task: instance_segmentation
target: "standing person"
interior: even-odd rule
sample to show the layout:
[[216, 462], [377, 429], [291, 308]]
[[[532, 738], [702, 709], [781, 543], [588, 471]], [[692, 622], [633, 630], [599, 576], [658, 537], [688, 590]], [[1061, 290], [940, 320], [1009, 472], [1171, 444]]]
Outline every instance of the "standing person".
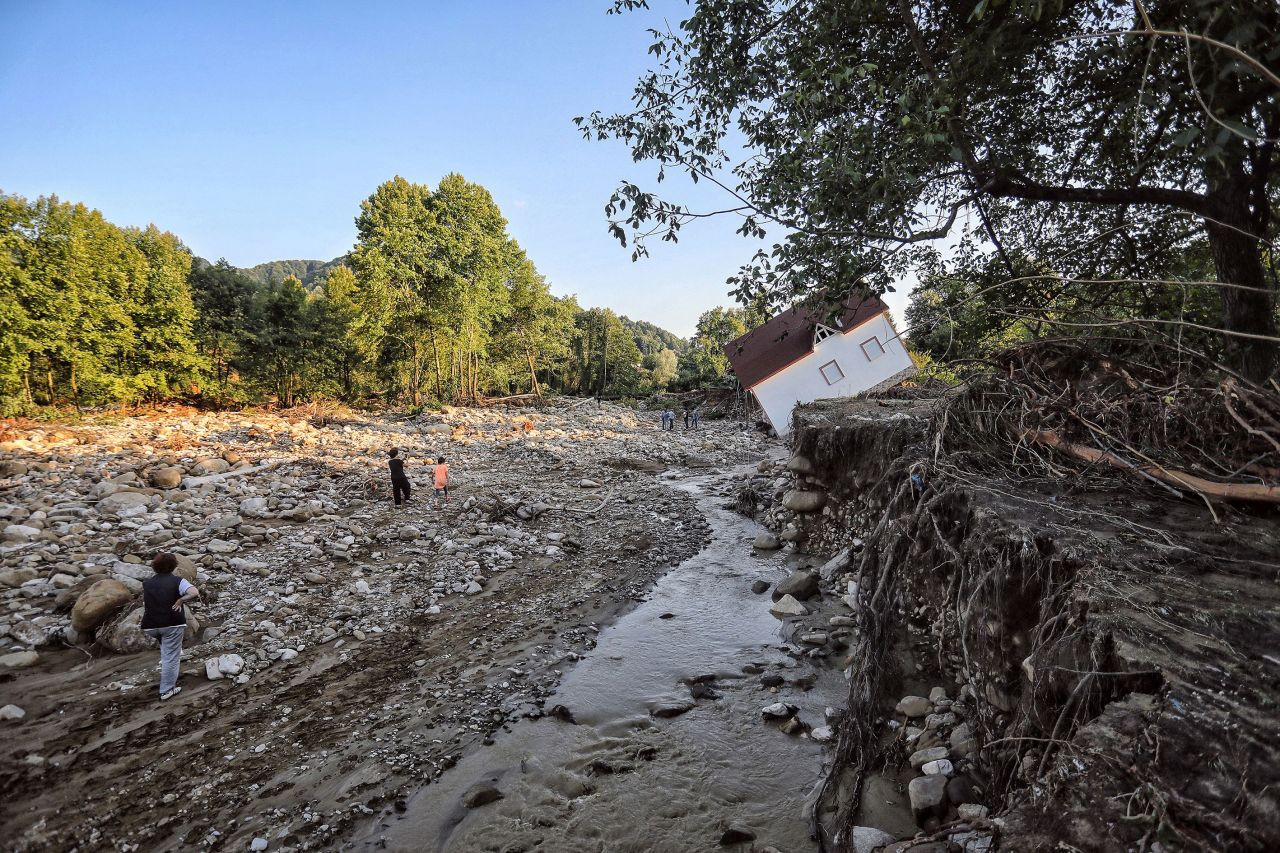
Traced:
[[700, 421], [700, 414], [699, 409], [696, 407], [690, 411], [690, 418], [693, 430], [699, 429]]
[[167, 700], [182, 691], [177, 685], [183, 640], [186, 624], [184, 604], [200, 597], [199, 590], [184, 578], [174, 575], [178, 559], [171, 553], [159, 553], [152, 560], [153, 576], [143, 581], [144, 609], [141, 627], [146, 635], [159, 641], [161, 656], [160, 700]]
[[390, 458], [389, 463], [392, 485], [394, 504], [398, 506], [409, 501], [411, 493], [411, 484], [404, 471], [404, 461], [399, 458], [399, 448], [390, 448], [389, 453]]
[[690, 410], [685, 403], [682, 410], [684, 425], [684, 429], [687, 431], [690, 427]]
[[665, 414], [668, 430], [674, 430], [675, 414], [673, 410], [667, 408]]
[[448, 467], [444, 456], [439, 456], [433, 470], [433, 474], [434, 494], [437, 501], [443, 496], [445, 504], [449, 504], [448, 487]]
[[664, 409], [660, 414], [660, 429], [665, 431], [667, 429], [668, 419], [668, 411]]

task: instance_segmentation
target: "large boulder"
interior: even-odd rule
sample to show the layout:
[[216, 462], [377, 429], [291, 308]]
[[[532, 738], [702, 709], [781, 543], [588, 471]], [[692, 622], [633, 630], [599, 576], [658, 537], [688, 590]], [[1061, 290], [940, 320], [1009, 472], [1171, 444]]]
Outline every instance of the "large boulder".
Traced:
[[38, 538], [41, 533], [40, 529], [35, 527], [19, 524], [11, 524], [3, 528], [3, 538], [7, 541], [21, 543], [29, 542]]
[[196, 461], [192, 467], [192, 473], [197, 476], [201, 476], [222, 473], [228, 470], [231, 466], [226, 460], [216, 457], [206, 457]]
[[20, 586], [28, 581], [35, 579], [40, 574], [34, 568], [28, 567], [20, 567], [18, 568], [8, 569], [0, 572], [0, 586], [15, 588]]
[[753, 539], [753, 547], [757, 550], [776, 550], [781, 547], [781, 543], [777, 537], [772, 533], [767, 531], [762, 531]]
[[170, 466], [152, 470], [148, 478], [153, 487], [163, 489], [173, 489], [179, 486], [185, 474], [181, 468]]
[[770, 613], [779, 617], [784, 617], [802, 616], [807, 615], [809, 611], [806, 606], [790, 595], [784, 595], [770, 607]]
[[826, 502], [827, 497], [825, 492], [814, 490], [806, 490], [794, 489], [786, 492], [783, 498], [783, 505], [786, 509], [799, 513], [812, 513], [822, 509]]
[[893, 836], [877, 828], [864, 826], [855, 826], [850, 830], [848, 846], [855, 853], [872, 853], [894, 843], [897, 839]]
[[799, 454], [794, 454], [787, 463], [787, 468], [793, 472], [799, 474], [812, 474], [814, 471], [814, 466], [811, 460], [806, 456]]
[[198, 574], [198, 569], [196, 563], [189, 557], [179, 554], [175, 554], [177, 564], [174, 573], [193, 584], [197, 582]]
[[131, 611], [122, 619], [108, 623], [99, 633], [98, 638], [100, 643], [116, 653], [129, 654], [143, 651], [153, 647], [156, 642], [143, 633], [140, 625], [144, 612], [143, 607], [137, 607]]
[[804, 601], [818, 594], [819, 590], [818, 576], [806, 571], [797, 571], [777, 585], [773, 594], [775, 598], [780, 598], [784, 595], [789, 595], [800, 601]]
[[918, 824], [922, 825], [930, 817], [941, 817], [945, 815], [947, 799], [946, 794], [947, 778], [940, 775], [919, 776], [909, 783], [908, 794], [913, 814]]
[[245, 661], [239, 654], [229, 653], [205, 660], [206, 677], [210, 680], [218, 680], [239, 675], [244, 669]]
[[36, 664], [39, 660], [39, 655], [37, 651], [30, 650], [0, 655], [0, 670], [9, 669], [25, 668]]
[[98, 505], [99, 511], [103, 513], [117, 513], [135, 507], [144, 507], [148, 505], [151, 499], [149, 495], [133, 491], [117, 491], [103, 498]]
[[132, 600], [133, 595], [122, 582], [112, 579], [103, 579], [92, 584], [76, 601], [71, 613], [71, 623], [74, 629], [83, 633], [91, 633]]

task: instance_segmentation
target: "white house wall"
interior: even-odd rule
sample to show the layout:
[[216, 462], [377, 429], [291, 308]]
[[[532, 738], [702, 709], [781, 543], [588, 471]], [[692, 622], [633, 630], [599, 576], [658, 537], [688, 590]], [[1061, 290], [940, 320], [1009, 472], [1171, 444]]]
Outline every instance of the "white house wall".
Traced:
[[[839, 333], [826, 338], [808, 355], [753, 386], [752, 391], [779, 435], [790, 431], [792, 411], [797, 403], [806, 403], [818, 399], [851, 396], [871, 388], [912, 366], [911, 358], [884, 313], [845, 333]], [[874, 360], [868, 360], [860, 345], [874, 335], [884, 347], [885, 353]], [[821, 371], [821, 366], [835, 360], [845, 377], [829, 385]]]

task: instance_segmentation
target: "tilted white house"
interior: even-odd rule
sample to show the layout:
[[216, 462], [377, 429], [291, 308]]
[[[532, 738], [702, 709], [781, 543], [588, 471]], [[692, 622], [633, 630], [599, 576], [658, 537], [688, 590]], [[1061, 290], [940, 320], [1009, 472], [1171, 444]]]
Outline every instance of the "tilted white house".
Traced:
[[842, 397], [890, 386], [915, 373], [914, 365], [892, 324], [887, 306], [877, 297], [852, 296], [833, 318], [801, 307], [790, 308], [724, 347], [740, 384], [753, 393], [775, 430], [782, 436], [790, 431], [792, 411], [797, 404], [824, 398]]

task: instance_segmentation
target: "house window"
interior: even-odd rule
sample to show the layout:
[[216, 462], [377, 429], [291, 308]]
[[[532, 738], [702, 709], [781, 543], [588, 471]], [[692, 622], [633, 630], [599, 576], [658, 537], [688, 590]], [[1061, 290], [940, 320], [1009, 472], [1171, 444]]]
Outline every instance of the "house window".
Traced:
[[861, 343], [861, 347], [868, 361], [873, 361], [886, 354], [883, 345], [879, 342], [878, 338], [874, 336]]
[[813, 342], [815, 346], [822, 341], [836, 333], [833, 329], [821, 324], [816, 324], [814, 334]]
[[845, 376], [835, 359], [824, 364], [819, 368], [821, 373], [828, 385], [833, 385], [842, 380]]

